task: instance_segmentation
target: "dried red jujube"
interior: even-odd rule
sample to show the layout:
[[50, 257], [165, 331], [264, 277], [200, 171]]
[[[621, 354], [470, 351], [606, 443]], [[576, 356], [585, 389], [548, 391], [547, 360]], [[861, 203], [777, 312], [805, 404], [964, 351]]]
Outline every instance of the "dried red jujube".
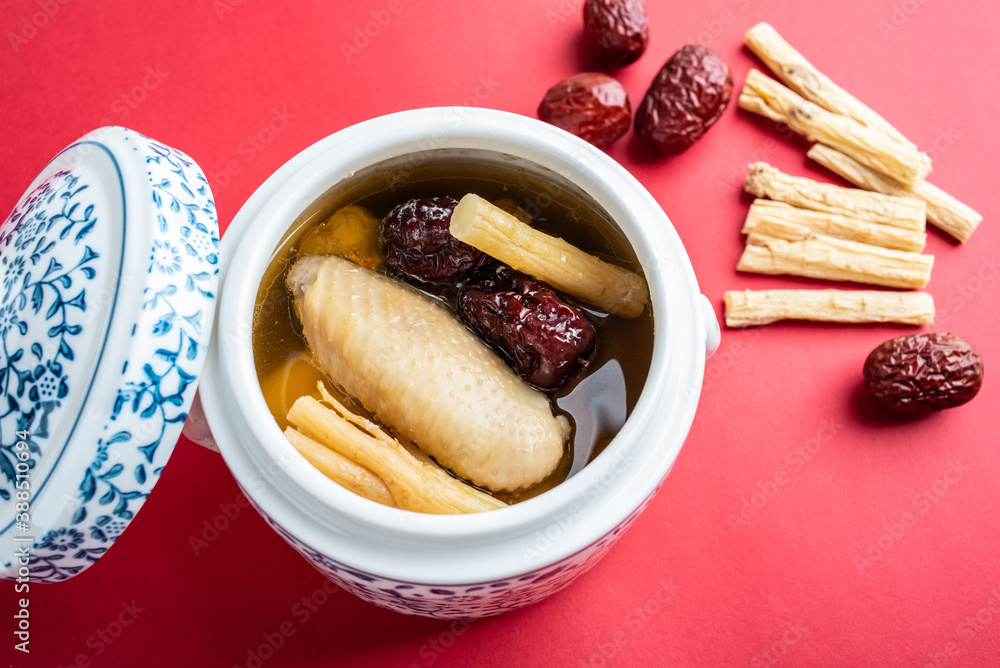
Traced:
[[866, 361], [863, 372], [868, 393], [888, 410], [904, 413], [920, 413], [956, 407], [970, 401], [980, 390], [983, 380], [983, 362], [979, 351], [965, 338], [951, 333], [927, 333], [900, 337], [886, 341], [871, 352]]
[[731, 97], [733, 82], [729, 67], [713, 50], [700, 45], [686, 45], [669, 58], [656, 76], [636, 111], [635, 130], [637, 135], [665, 155], [679, 154], [697, 141], [721, 116]]
[[495, 262], [493, 258], [453, 237], [449, 230], [451, 214], [458, 202], [455, 198], [447, 196], [411, 199], [395, 207], [382, 221], [379, 228], [379, 236], [386, 263], [393, 269], [418, 280], [431, 283], [454, 282], [464, 280], [481, 269]]
[[544, 389], [555, 389], [566, 384], [586, 365], [596, 337], [596, 331], [581, 310], [567, 303], [547, 284], [505, 266], [501, 266], [466, 284], [460, 296], [459, 313], [463, 321], [482, 338], [497, 347], [527, 382]]
[[584, 25], [584, 41], [588, 51], [597, 63], [604, 67], [612, 68], [621, 67], [635, 62], [645, 51], [648, 43], [648, 21], [642, 0], [586, 0], [583, 11]]
[[631, 108], [626, 91], [617, 80], [604, 73], [580, 73], [566, 79], [549, 89], [537, 110], [540, 119], [563, 129], [601, 148], [608, 146], [627, 132], [631, 121]]

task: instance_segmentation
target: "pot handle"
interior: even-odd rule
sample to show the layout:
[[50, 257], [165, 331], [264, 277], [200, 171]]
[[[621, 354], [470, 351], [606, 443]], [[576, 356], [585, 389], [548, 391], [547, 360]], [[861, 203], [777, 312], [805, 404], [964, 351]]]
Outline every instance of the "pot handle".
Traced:
[[220, 451], [213, 436], [204, 412], [200, 399], [200, 395], [197, 391], [191, 405], [185, 422], [182, 429], [182, 434], [191, 441], [218, 453]]
[[706, 335], [706, 360], [712, 356], [720, 346], [721, 340], [721, 329], [715, 314], [714, 308], [712, 304], [706, 296], [701, 294], [702, 303], [703, 317]]

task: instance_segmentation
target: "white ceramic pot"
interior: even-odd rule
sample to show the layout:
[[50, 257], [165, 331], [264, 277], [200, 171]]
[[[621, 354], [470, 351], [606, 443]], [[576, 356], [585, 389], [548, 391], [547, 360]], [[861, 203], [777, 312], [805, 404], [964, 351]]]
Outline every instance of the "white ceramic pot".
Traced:
[[[217, 326], [199, 393], [212, 436], [243, 491], [271, 526], [322, 573], [357, 596], [396, 611], [438, 617], [478, 617], [530, 605], [563, 587], [595, 563], [648, 504], [675, 461], [691, 424], [699, 398], [705, 359], [719, 344], [719, 328], [709, 302], [702, 296], [680, 239], [656, 201], [628, 172], [599, 150], [569, 134], [534, 119], [503, 112], [468, 108], [434, 108], [402, 112], [370, 120], [333, 134], [297, 155], [269, 178], [242, 208], [224, 235]], [[579, 187], [614, 219], [634, 248], [648, 282], [654, 319], [653, 354], [647, 380], [635, 408], [611, 444], [578, 474], [536, 498], [497, 511], [465, 516], [436, 516], [393, 509], [362, 499], [324, 477], [292, 449], [271, 417], [259, 388], [252, 356], [250, 333], [258, 287], [273, 253], [305, 210], [332, 189], [345, 188], [363, 175], [449, 156], [462, 155], [550, 173]], [[196, 433], [193, 418], [189, 434], [205, 442], [206, 433]]]

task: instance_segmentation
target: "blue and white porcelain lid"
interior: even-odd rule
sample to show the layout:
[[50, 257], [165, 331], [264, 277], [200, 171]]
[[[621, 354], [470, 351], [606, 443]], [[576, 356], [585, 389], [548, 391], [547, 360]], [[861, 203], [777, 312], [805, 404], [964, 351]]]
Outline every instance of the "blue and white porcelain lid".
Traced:
[[211, 335], [218, 278], [218, 225], [213, 197], [203, 172], [187, 155], [121, 126], [94, 130], [59, 153], [40, 173], [0, 229], [0, 577], [44, 582], [64, 580], [83, 571], [107, 551], [142, 506], [173, 449], [192, 402]]

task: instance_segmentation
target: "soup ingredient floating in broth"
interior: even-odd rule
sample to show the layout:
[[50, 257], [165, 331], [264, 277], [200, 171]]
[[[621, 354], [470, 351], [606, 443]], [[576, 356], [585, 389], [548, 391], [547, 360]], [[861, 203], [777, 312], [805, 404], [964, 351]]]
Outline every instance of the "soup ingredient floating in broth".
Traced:
[[445, 283], [464, 280], [478, 271], [494, 262], [493, 258], [453, 237], [449, 232], [449, 221], [458, 200], [448, 196], [436, 196], [409, 200], [393, 208], [383, 220], [379, 229], [379, 233], [387, 263], [391, 268], [417, 280], [430, 283]]
[[459, 313], [462, 320], [481, 337], [499, 348], [512, 362], [524, 380], [542, 389], [555, 389], [563, 386], [586, 366], [596, 338], [595, 329], [580, 310], [566, 302], [546, 284], [506, 267], [501, 267], [467, 283], [460, 294]]
[[[376, 502], [394, 507], [398, 505], [383, 479], [351, 458], [343, 455], [337, 450], [326, 446], [302, 432], [290, 427], [283, 431], [287, 439], [306, 460], [326, 476], [352, 492]], [[358, 431], [358, 438], [364, 435]], [[317, 438], [322, 438], [322, 434], [317, 434]], [[329, 410], [320, 406], [320, 410]]]
[[522, 207], [515, 202], [512, 198], [500, 198], [502, 199], [493, 200], [493, 204], [504, 211], [512, 215], [520, 221], [530, 225], [533, 219], [531, 215]]
[[310, 229], [302, 239], [299, 245], [298, 257], [309, 255], [325, 255], [334, 254], [341, 255], [368, 269], [377, 270], [382, 266], [382, 259], [378, 250], [378, 229], [380, 222], [369, 210], [361, 206], [349, 205], [338, 210], [326, 221]]
[[[306, 458], [329, 477], [355, 492], [384, 504], [418, 512], [448, 514], [480, 512], [505, 507], [504, 503], [450, 476], [432, 461], [411, 452], [371, 422], [354, 415], [327, 392], [320, 383], [321, 398], [329, 407], [309, 396], [299, 398], [288, 413], [289, 420], [305, 433], [287, 429], [286, 437]], [[329, 471], [320, 464], [337, 457], [347, 461], [356, 468], [348, 472], [347, 481], [341, 470]]]
[[569, 420], [554, 415], [547, 397], [526, 385], [496, 354], [440, 304], [396, 280], [361, 268], [342, 257], [304, 257], [291, 268], [287, 280], [304, 333], [316, 362], [329, 377], [392, 429], [462, 478], [493, 491], [518, 491], [541, 481], [556, 469], [570, 435]]
[[463, 197], [451, 215], [451, 234], [460, 240], [505, 263], [515, 269], [547, 283], [554, 288], [608, 313], [629, 318], [640, 316], [648, 302], [648, 288], [643, 278], [634, 272], [602, 260], [560, 239], [535, 229], [480, 197], [470, 193]]

